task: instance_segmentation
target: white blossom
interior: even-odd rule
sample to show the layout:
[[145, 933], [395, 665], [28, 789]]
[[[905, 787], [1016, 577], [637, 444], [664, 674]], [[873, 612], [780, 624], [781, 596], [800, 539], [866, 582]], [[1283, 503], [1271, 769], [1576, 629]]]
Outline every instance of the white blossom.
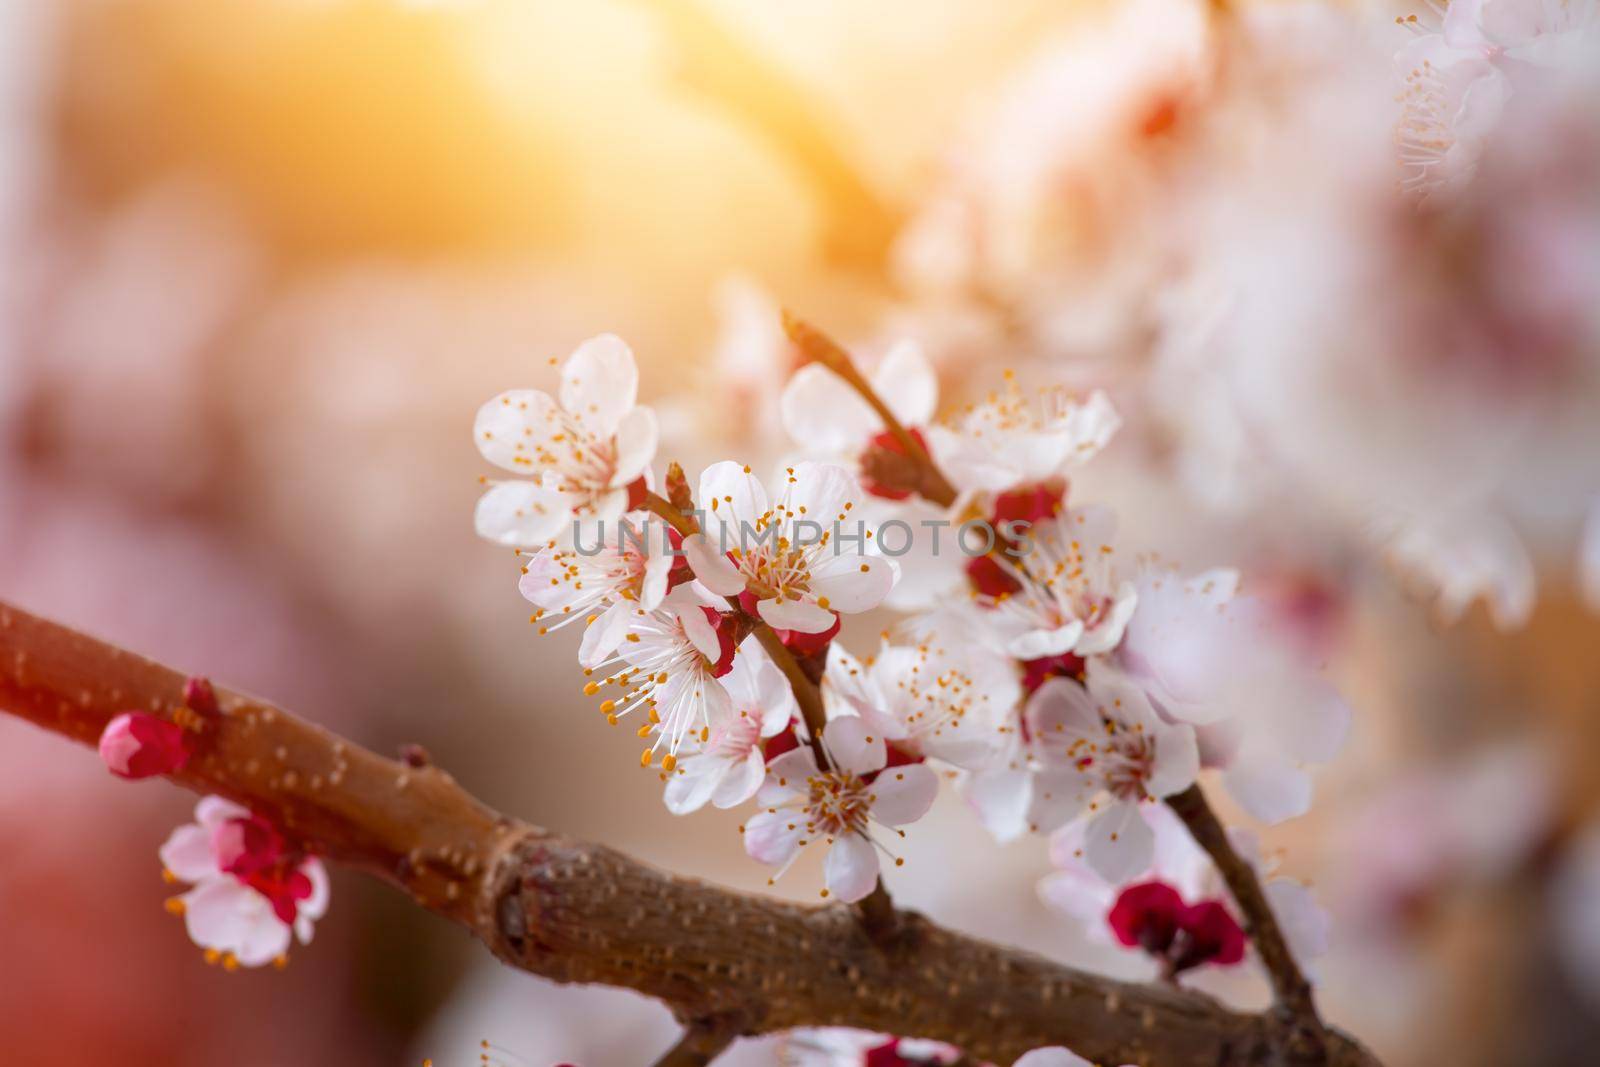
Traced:
[[627, 510], [630, 486], [643, 477], [655, 453], [659, 431], [653, 409], [636, 405], [638, 374], [632, 352], [620, 338], [606, 334], [584, 342], [564, 363], [558, 400], [539, 390], [519, 389], [500, 394], [480, 408], [474, 426], [474, 440], [486, 460], [532, 479], [495, 482], [478, 502], [476, 528], [482, 537], [510, 546], [537, 547], [567, 534], [574, 519], [613, 522]]

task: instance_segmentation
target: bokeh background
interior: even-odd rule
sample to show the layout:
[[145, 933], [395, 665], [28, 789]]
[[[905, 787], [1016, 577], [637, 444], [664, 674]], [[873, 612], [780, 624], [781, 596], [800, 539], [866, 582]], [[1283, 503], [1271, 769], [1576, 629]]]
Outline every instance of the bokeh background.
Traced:
[[[1303, 333], [1259, 321], [1248, 339], [1268, 355], [1234, 371], [1308, 437], [1318, 459], [1350, 452], [1324, 421], [1418, 461], [1431, 488], [1482, 462], [1438, 424], [1497, 425], [1512, 394], [1520, 417], [1570, 428], [1550, 452], [1521, 452], [1484, 494], [1524, 547], [1503, 551], [1496, 531], [1417, 575], [1417, 543], [1376, 538], [1350, 515], [1411, 490], [1379, 483], [1388, 459], [1355, 458], [1332, 479], [1239, 486], [1270, 466], [1271, 446], [1212, 385], [1226, 375], [1184, 348], [1207, 328], [1184, 311], [1193, 264], [1239, 248], [1233, 277], [1332, 287], [1314, 268], [1381, 241], [1347, 221], [1329, 186], [1358, 185], [1392, 143], [1391, 38], [1369, 29], [1406, 9], [1361, 12], [1343, 29], [1307, 16], [1218, 83], [1211, 63], [1244, 47], [1207, 29], [1204, 10], [1172, 1], [809, 0], [804, 4], [698, 0], [3, 0], [0, 20], [0, 598], [262, 695], [384, 751], [414, 740], [489, 803], [671, 868], [764, 892], [766, 874], [742, 855], [733, 812], [673, 819], [626, 735], [603, 729], [581, 697], [573, 631], [539, 640], [528, 629], [510, 554], [474, 539], [470, 514], [485, 468], [468, 436], [476, 406], [502, 388], [552, 385], [550, 361], [604, 330], [631, 341], [673, 458], [765, 461], [785, 451], [773, 404], [787, 365], [775, 309], [792, 306], [872, 357], [893, 336], [922, 338], [954, 398], [997, 383], [1001, 369], [1112, 391], [1130, 426], [1083, 489], [1116, 502], [1144, 544], [1196, 568], [1229, 559], [1290, 602], [1357, 711], [1350, 745], [1320, 777], [1314, 813], [1265, 834], [1288, 872], [1312, 881], [1335, 920], [1333, 950], [1318, 968], [1327, 1013], [1398, 1065], [1589, 1063], [1600, 1032], [1600, 866], [1587, 824], [1600, 795], [1600, 622], [1581, 596], [1581, 517], [1596, 493], [1594, 334], [1581, 335], [1579, 365], [1525, 371], [1558, 342], [1507, 344], [1489, 402], [1420, 389], [1402, 414], [1367, 399], [1324, 420], [1298, 418], [1301, 383], [1263, 367], [1308, 365]], [[93, 758], [16, 722], [0, 721], [0, 1036], [9, 1061], [34, 1065], [470, 1064], [486, 1037], [529, 1063], [642, 1064], [675, 1033], [664, 1009], [622, 991], [561, 989], [501, 968], [463, 934], [368, 881], [336, 871], [332, 912], [285, 973], [221, 974], [164, 914], [156, 848], [193, 802], [170, 788], [115, 782]], [[913, 835], [895, 896], [957, 927], [1124, 974], [1138, 967], [1042, 906], [1033, 886], [1049, 865], [1041, 839], [995, 846], [952, 794]], [[1445, 626], [1432, 593], [1454, 582], [1491, 598]], [[1557, 230], [1594, 237], [1593, 188], [1579, 182]], [[1582, 301], [1595, 263], [1580, 250], [1563, 262]], [[1243, 977], [1206, 980], [1246, 1005], [1263, 993]], [[773, 891], [810, 898], [815, 873], [802, 868]], [[1529, 389], [1568, 372], [1560, 411]], [[1346, 293], [1360, 321], [1385, 322], [1382, 303]], [[1363, 204], [1360, 219], [1404, 231], [1402, 216]], [[1554, 184], [1504, 194], [1560, 204]], [[736, 1062], [773, 1062], [770, 1046], [752, 1042]], [[866, 619], [843, 639], [869, 642], [882, 620]]]

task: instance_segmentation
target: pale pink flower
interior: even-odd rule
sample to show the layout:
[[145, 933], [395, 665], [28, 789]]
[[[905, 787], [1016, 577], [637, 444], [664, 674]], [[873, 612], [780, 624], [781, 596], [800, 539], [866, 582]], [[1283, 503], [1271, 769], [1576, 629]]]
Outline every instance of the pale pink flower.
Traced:
[[879, 605], [896, 580], [895, 564], [869, 547], [871, 531], [851, 514], [860, 490], [855, 478], [841, 466], [803, 462], [787, 468], [778, 476], [782, 488], [774, 500], [746, 466], [722, 461], [702, 473], [697, 500], [701, 511], [703, 533], [684, 538], [683, 549], [697, 578], [711, 591], [722, 596], [739, 596], [749, 602], [746, 609], [776, 628], [816, 634], [833, 627], [837, 613], [859, 613]]
[[196, 807], [196, 822], [175, 829], [159, 852], [170, 878], [192, 884], [170, 907], [183, 915], [190, 938], [231, 966], [256, 967], [285, 958], [294, 937], [304, 945], [312, 939], [314, 922], [323, 916], [329, 903], [329, 882], [321, 860], [292, 851], [272, 827], [241, 806], [215, 796], [203, 798]]
[[541, 609], [534, 615], [543, 632], [558, 629], [582, 618], [587, 623], [578, 658], [582, 666], [592, 668], [613, 654], [624, 640], [634, 617], [659, 607], [668, 590], [670, 573], [676, 561], [662, 523], [651, 521], [646, 513], [634, 512], [596, 530], [594, 544], [560, 548], [549, 545], [528, 559], [518, 586], [524, 597]]
[[788, 682], [751, 636], [738, 650], [731, 669], [721, 680], [731, 699], [731, 712], [707, 732], [703, 742], [694, 734], [690, 742], [693, 753], [679, 760], [665, 787], [664, 803], [676, 815], [698, 810], [708, 802], [719, 808], [733, 808], [754, 796], [765, 779], [763, 740], [783, 732], [799, 712]]
[[908, 756], [935, 759], [967, 770], [979, 770], [1016, 747], [1019, 737], [1021, 688], [1014, 663], [965, 639], [962, 630], [934, 625], [925, 628], [916, 643], [892, 644], [885, 639], [877, 654], [862, 664], [836, 641], [829, 648], [822, 688], [830, 719], [843, 715], [860, 715], [872, 729]]
[[630, 619], [627, 635], [614, 655], [585, 671], [594, 677], [585, 686], [586, 695], [608, 694], [600, 708], [613, 723], [638, 711], [648, 719], [640, 734], [655, 738], [641, 761], [646, 766], [664, 744], [668, 751], [663, 768], [670, 773], [680, 746], [692, 738], [709, 739], [711, 732], [726, 724], [734, 711], [732, 699], [719, 679], [731, 671], [737, 658], [730, 620], [689, 586], [673, 591], [656, 610], [636, 612]]
[[643, 477], [655, 453], [659, 429], [653, 409], [636, 405], [638, 374], [632, 352], [619, 337], [605, 334], [585, 342], [564, 363], [558, 400], [539, 390], [515, 390], [500, 394], [478, 410], [473, 437], [482, 455], [491, 462], [533, 480], [496, 482], [480, 499], [475, 517], [479, 535], [505, 545], [537, 547], [567, 534], [574, 519], [614, 521], [627, 510], [631, 487]]
[[1041, 830], [1058, 827], [1087, 808], [1093, 813], [1086, 830], [1085, 855], [1090, 866], [1109, 881], [1120, 883], [1152, 864], [1155, 837], [1140, 813], [1140, 805], [1176, 794], [1193, 784], [1199, 769], [1199, 754], [1192, 726], [1167, 723], [1154, 711], [1141, 688], [1100, 659], [1089, 661], [1086, 685], [1067, 678], [1051, 678], [1032, 695], [1025, 711], [1033, 756], [1039, 768], [1033, 784], [1030, 818]]
[[[1139, 810], [1153, 837], [1152, 861], [1146, 869], [1133, 873], [1120, 884], [1104, 879], [1086, 860], [1089, 820], [1080, 818], [1057, 830], [1050, 839], [1050, 859], [1056, 870], [1039, 881], [1038, 894], [1046, 904], [1081, 922], [1091, 940], [1118, 945], [1106, 920], [1123, 884], [1156, 881], [1172, 886], [1186, 900], [1223, 898], [1228, 890], [1207, 853], [1198, 845], [1177, 815], [1163, 805], [1145, 805]], [[1327, 952], [1330, 919], [1304, 884], [1284, 877], [1269, 877], [1272, 867], [1261, 858], [1259, 839], [1246, 829], [1231, 828], [1228, 835], [1236, 850], [1258, 872], [1270, 904], [1298, 961], [1304, 966]]]
[[1006, 651], [1012, 657], [1025, 661], [1071, 653], [1082, 656], [1107, 653], [1117, 646], [1137, 606], [1136, 586], [1117, 575], [1113, 545], [1116, 523], [1114, 514], [1103, 507], [1080, 507], [1028, 527], [1017, 544], [1017, 556], [1001, 551], [989, 556], [1015, 587], [998, 595], [978, 594], [978, 602], [993, 609], [995, 629], [1006, 636]]
[[760, 862], [780, 866], [779, 876], [807, 844], [820, 838], [830, 845], [824, 865], [825, 893], [849, 903], [869, 895], [879, 875], [878, 845], [869, 834], [871, 824], [894, 828], [916, 821], [927, 812], [937, 793], [938, 777], [922, 763], [886, 767], [888, 754], [883, 737], [871, 734], [863, 719], [851, 716], [832, 720], [824, 730], [822, 742], [833, 769], [820, 771], [810, 748], [803, 746], [785, 753], [770, 764], [756, 802], [764, 809], [744, 825], [744, 842], [747, 853]]
[[1328, 762], [1338, 752], [1348, 731], [1351, 710], [1306, 658], [1307, 652], [1263, 601], [1236, 595], [1238, 574], [1221, 568], [1188, 579], [1150, 565], [1137, 578], [1139, 605], [1113, 658], [1121, 670], [1144, 691], [1163, 717], [1196, 726], [1204, 765], [1223, 768], [1223, 784], [1247, 812], [1271, 824], [1306, 813], [1311, 803], [1312, 781], [1306, 765]]
[[952, 483], [962, 491], [1003, 491], [1024, 483], [1043, 482], [1087, 461], [1103, 449], [1122, 423], [1106, 394], [1097, 391], [1081, 402], [1071, 391], [1056, 386], [1025, 392], [1008, 376], [1007, 389], [960, 411], [947, 423], [931, 425], [926, 432], [933, 456]]
[[898, 1066], [952, 1064], [960, 1058], [960, 1050], [940, 1042], [838, 1027], [798, 1029], [787, 1035], [778, 1049], [778, 1062], [784, 1067], [867, 1067], [881, 1063]]

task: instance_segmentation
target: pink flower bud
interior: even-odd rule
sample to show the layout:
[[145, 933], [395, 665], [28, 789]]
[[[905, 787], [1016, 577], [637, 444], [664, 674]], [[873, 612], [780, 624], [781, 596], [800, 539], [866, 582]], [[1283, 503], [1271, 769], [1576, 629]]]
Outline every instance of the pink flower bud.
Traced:
[[174, 772], [182, 768], [190, 757], [185, 732], [177, 725], [149, 714], [135, 711], [121, 713], [108, 723], [99, 740], [99, 752], [108, 769], [116, 775], [130, 779], [140, 779]]
[[220, 707], [215, 692], [209, 680], [203, 677], [190, 677], [185, 682], [183, 692], [183, 704], [197, 714], [209, 716], [220, 714]]

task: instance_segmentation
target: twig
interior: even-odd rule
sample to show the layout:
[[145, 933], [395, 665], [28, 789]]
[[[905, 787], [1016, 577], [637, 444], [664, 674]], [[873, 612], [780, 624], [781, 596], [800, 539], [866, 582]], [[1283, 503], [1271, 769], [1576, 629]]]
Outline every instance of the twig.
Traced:
[[678, 1042], [655, 1062], [655, 1067], [704, 1067], [731, 1045], [738, 1035], [738, 1028], [725, 1020], [716, 1020], [708, 1022], [691, 1022]]
[[1182, 820], [1195, 840], [1211, 857], [1243, 915], [1245, 930], [1255, 944], [1272, 986], [1276, 1007], [1302, 1025], [1310, 1040], [1318, 1037], [1323, 1029], [1315, 1005], [1311, 987], [1295, 960], [1253, 868], [1234, 849], [1223, 826], [1210, 807], [1197, 782], [1177, 795], [1167, 798], [1167, 804]]
[[[826, 720], [826, 712], [819, 686], [807, 673], [769, 624], [746, 614], [753, 627], [752, 631], [769, 657], [784, 675], [795, 697], [805, 723], [809, 746], [820, 770], [828, 770], [831, 763], [822, 741]], [[871, 893], [856, 905], [864, 927], [875, 940], [881, 943], [893, 937], [898, 926], [896, 913], [890, 897], [880, 877]], [[670, 501], [652, 492], [646, 495], [643, 506], [666, 521], [684, 537], [700, 532], [696, 522]], [[733, 610], [745, 614], [737, 598], [729, 596], [728, 602]]]
[[861, 373], [848, 353], [829, 337], [788, 310], [783, 310], [783, 324], [786, 334], [807, 361], [819, 363], [843, 379], [869, 404], [907, 456], [921, 465], [923, 478], [919, 486], [919, 493], [932, 502], [943, 507], [950, 507], [958, 497], [956, 491], [938, 468], [924, 444], [904, 426]]
[[[1336, 1067], [1376, 1067], [1377, 1061], [1349, 1037], [1328, 1030], [1325, 1061], [1290, 1055], [1296, 1029], [1278, 1014], [1239, 1014], [1198, 993], [1118, 982], [945, 930], [912, 912], [901, 912], [902, 933], [888, 948], [873, 942], [848, 910], [835, 906], [804, 906], [738, 893], [654, 870], [610, 849], [519, 822], [483, 806], [437, 767], [412, 768], [377, 755], [266, 703], [218, 688], [222, 713], [204, 734], [201, 749], [172, 781], [197, 792], [223, 795], [262, 813], [303, 846], [331, 860], [355, 866], [404, 890], [422, 906], [465, 925], [507, 964], [561, 982], [599, 983], [629, 988], [664, 1001], [682, 1019], [727, 1018], [751, 1035], [807, 1026], [845, 1026], [945, 1041], [992, 1062], [1007, 1063], [1035, 1046], [1064, 1045], [1097, 1063], [1155, 1063], [1168, 1067], [1245, 1067], [1320, 1062]], [[179, 703], [185, 675], [0, 602], [0, 709], [92, 747], [111, 717], [131, 707], [161, 713]]]

